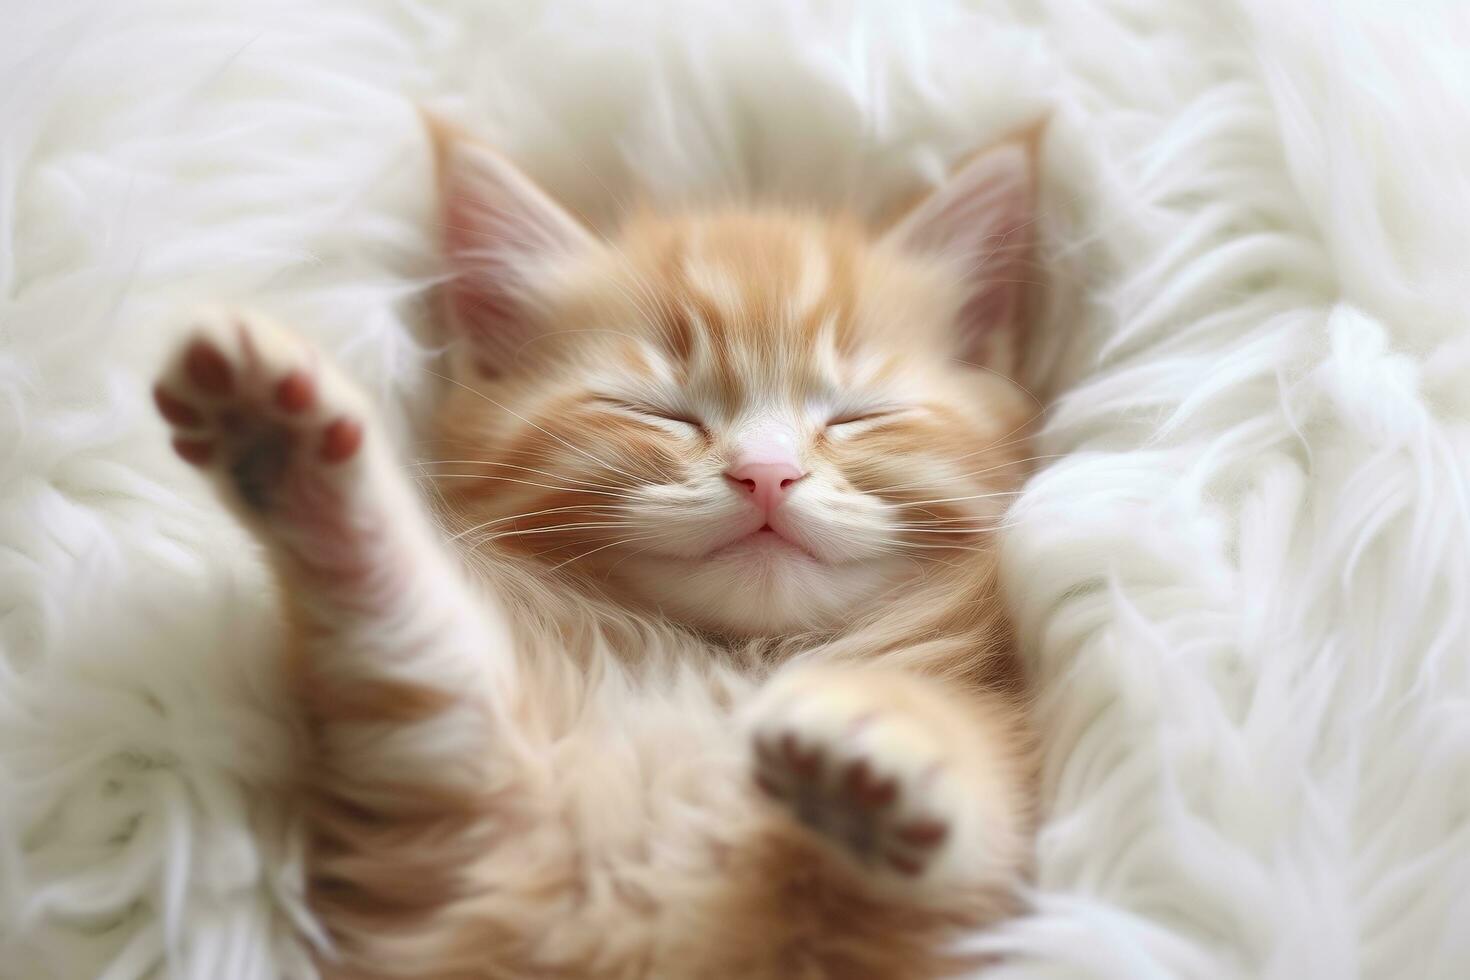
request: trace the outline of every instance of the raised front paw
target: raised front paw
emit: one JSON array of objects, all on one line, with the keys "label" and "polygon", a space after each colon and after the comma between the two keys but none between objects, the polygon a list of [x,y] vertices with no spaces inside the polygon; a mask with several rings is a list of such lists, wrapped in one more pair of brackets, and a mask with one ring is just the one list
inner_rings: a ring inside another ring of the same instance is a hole
[{"label": "raised front paw", "polygon": [[216,473],[246,509],[263,515],[290,503],[332,507],[332,491],[350,477],[351,464],[361,456],[364,439],[364,418],[360,400],[347,383],[324,365],[314,351],[293,334],[261,318],[235,312],[202,315],[155,387],[154,398],[159,411],[174,430],[173,446],[181,458]]},{"label": "raised front paw", "polygon": [[933,726],[885,689],[881,681],[855,672],[809,672],[793,680],[777,682],[757,704],[752,725],[754,779],[759,789],[804,824],[838,844],[862,864],[881,872],[911,879],[923,875],[947,852],[955,835],[955,805],[945,747]]}]

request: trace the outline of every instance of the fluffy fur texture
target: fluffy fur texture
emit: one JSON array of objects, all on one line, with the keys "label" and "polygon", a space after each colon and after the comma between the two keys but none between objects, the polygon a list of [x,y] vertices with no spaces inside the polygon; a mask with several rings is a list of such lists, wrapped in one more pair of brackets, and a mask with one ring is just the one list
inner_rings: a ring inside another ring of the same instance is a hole
[{"label": "fluffy fur texture", "polygon": [[264,549],[286,607],[289,685],[310,738],[295,766],[296,798],[307,825],[309,897],[331,940],[324,972],[341,977],[932,977],[964,967],[940,942],[1014,909],[1033,821],[1034,776],[1022,681],[996,575],[995,524],[1025,475],[1035,404],[990,361],[1012,366],[1025,345],[1024,295],[1033,263],[1035,136],[989,149],[878,238],[845,215],[796,214],[748,204],[632,219],[599,241],[495,151],[435,125],[446,254],[447,385],[424,444],[450,455],[425,462],[450,538],[437,532],[360,393],[300,337],[249,312],[202,313],[153,391],[179,457],[204,470]]},{"label": "fluffy fur texture", "polygon": [[1470,885],[1467,627],[1466,292],[1465,16],[1453,7],[1088,2],[893,6],[794,14],[787,4],[695,5],[643,14],[624,5],[260,4],[204,12],[167,3],[14,5],[0,49],[6,92],[0,177],[0,288],[4,301],[3,676],[0,680],[0,976],[268,978],[309,974],[299,829],[262,789],[285,777],[296,734],[280,711],[277,622],[256,552],[167,450],[145,392],[174,337],[154,327],[181,305],[205,299],[260,305],[308,331],[366,390],[403,446],[434,384],[412,302],[435,274],[428,153],[411,103],[425,100],[492,123],[495,140],[590,222],[610,223],[639,175],[661,201],[762,186],[788,202],[850,202],[868,216],[936,181],[959,155],[1053,105],[1044,222],[1054,286],[1029,370],[1058,401],[1041,449],[1068,456],[1033,479],[1014,514],[1006,559],[1022,640],[1039,681],[1043,811],[1033,915],[973,938],[967,950],[1007,955],[995,976],[1460,976],[1470,955],[1462,924]]},{"label": "fluffy fur texture", "polygon": [[[441,151],[451,283],[447,318],[459,326],[429,463],[435,486],[469,539],[567,567],[632,606],[724,634],[775,637],[851,623],[858,609],[885,607],[893,590],[983,546],[1029,463],[1028,437],[1040,407],[1008,374],[1025,333],[1021,302],[1033,270],[1034,165],[1028,141],[1010,141],[977,157],[898,225],[876,239],[851,218],[733,204],[669,215],[630,215],[605,243],[596,241],[490,148],[444,132]],[[790,485],[768,516],[754,480],[738,480],[743,465],[775,465],[785,460]],[[766,525],[813,560],[758,560],[744,539]]]}]

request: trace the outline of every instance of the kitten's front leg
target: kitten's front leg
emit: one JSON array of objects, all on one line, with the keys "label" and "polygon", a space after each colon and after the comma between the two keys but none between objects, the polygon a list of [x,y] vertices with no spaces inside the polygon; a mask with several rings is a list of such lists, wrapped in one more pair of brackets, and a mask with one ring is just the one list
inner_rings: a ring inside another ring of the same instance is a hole
[{"label": "kitten's front leg", "polygon": [[265,546],[286,600],[294,635],[300,691],[314,742],[314,769],[303,777],[316,839],[314,872],[318,888],[352,910],[428,907],[451,899],[455,874],[472,843],[489,800],[511,781],[515,738],[500,728],[515,666],[506,632],[487,600],[468,588],[372,422],[366,399],[300,338],[258,317],[221,313],[202,318],[155,389],[157,408],[174,429],[178,455],[213,475],[222,496]]},{"label": "kitten's front leg", "polygon": [[1016,708],[995,697],[961,692],[936,679],[884,667],[793,665],[774,679],[753,704],[749,715],[755,783],[787,816],[827,840],[843,858],[859,866],[878,894],[970,912],[979,919],[1003,911],[1012,900],[1024,860],[1029,801],[1024,741]]}]

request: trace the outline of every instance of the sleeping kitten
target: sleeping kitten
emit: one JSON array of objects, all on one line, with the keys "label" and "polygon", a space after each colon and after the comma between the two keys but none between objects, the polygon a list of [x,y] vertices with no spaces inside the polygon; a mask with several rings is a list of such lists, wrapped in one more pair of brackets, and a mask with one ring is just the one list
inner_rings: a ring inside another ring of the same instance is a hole
[{"label": "sleeping kitten", "polygon": [[434,124],[446,237],[448,366],[426,471],[439,510],[433,519],[354,386],[295,335],[253,315],[205,315],[154,392],[181,456],[215,475],[223,497],[262,541],[278,578],[292,623],[295,680],[314,744],[299,781],[312,832],[311,899],[337,946],[321,960],[326,975],[359,978],[888,978],[941,976],[963,964],[941,952],[945,937],[1011,911],[1028,848],[1033,778],[1018,673],[997,584],[992,534],[1026,468],[1031,402],[1011,380],[1024,339],[1022,297],[1031,251],[1034,139],[988,149],[884,234],[845,218],[748,208],[631,217],[610,241],[594,236],[496,152]]}]

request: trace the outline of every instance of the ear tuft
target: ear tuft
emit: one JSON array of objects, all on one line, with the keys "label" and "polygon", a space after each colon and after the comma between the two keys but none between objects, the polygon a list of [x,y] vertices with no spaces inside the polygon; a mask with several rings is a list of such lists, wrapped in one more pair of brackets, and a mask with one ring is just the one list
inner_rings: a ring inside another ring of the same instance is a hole
[{"label": "ear tuft", "polygon": [[957,357],[1014,377],[1024,348],[1026,287],[1035,277],[1036,160],[1042,127],[1040,123],[1020,135],[982,151],[958,168],[949,181],[923,200],[889,231],[886,238],[907,249],[950,258],[966,272],[969,296],[957,319]]},{"label": "ear tuft", "polygon": [[537,275],[558,259],[594,246],[590,232],[500,153],[425,110],[422,114],[432,143],[437,170],[443,250],[452,278],[446,286],[449,322],[457,338],[467,345],[480,372],[494,377],[506,369],[517,351],[535,335],[534,296]]}]

